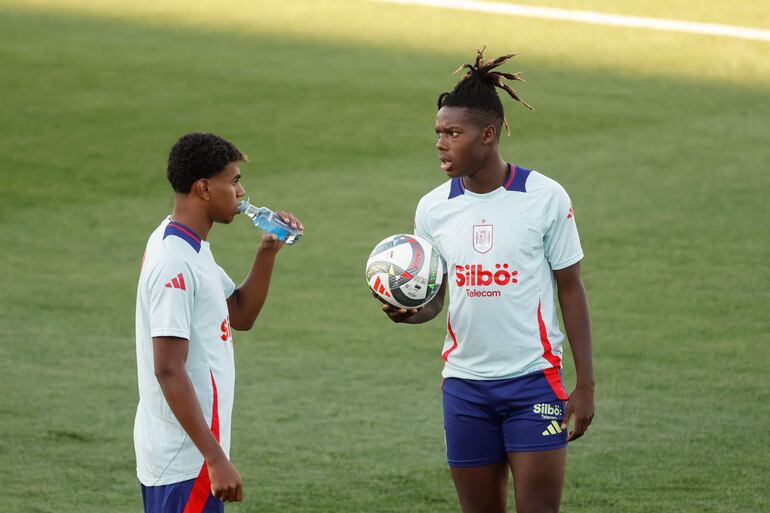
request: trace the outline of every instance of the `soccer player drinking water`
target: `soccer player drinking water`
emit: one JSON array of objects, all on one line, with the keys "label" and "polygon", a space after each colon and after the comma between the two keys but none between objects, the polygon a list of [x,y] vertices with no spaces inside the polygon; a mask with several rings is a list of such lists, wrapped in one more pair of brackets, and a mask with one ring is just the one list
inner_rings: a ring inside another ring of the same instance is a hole
[{"label": "soccer player drinking water", "polygon": [[[513,55],[486,61],[480,49],[474,63],[463,65],[467,72],[451,91],[440,94],[435,125],[440,166],[449,179],[419,200],[415,218],[415,234],[431,242],[445,258],[448,271],[437,297],[421,309],[397,309],[386,304],[381,308],[394,322],[415,324],[430,321],[442,311],[447,285],[450,296],[447,330],[442,356],[445,362],[442,389],[447,457],[462,510],[466,513],[506,512],[508,473],[513,473],[516,509],[518,513],[558,512],[564,479],[567,443],[584,435],[594,415],[594,383],[589,312],[579,264],[583,254],[569,196],[558,183],[540,173],[505,161],[499,153],[499,139],[502,128],[508,128],[496,87],[531,109],[505,81],[522,80],[520,75],[495,70]],[[577,387],[568,395],[563,387],[561,375],[563,335],[557,320],[556,293],[576,366]]]},{"label": "soccer player drinking water", "polygon": [[[136,345],[139,397],[134,429],[137,469],[146,513],[222,513],[224,501],[241,501],[243,494],[241,477],[230,459],[231,418],[235,377],[232,330],[249,330],[262,309],[267,296],[276,255],[284,244],[268,232],[261,237],[249,275],[238,288],[215,261],[207,238],[214,223],[230,223],[239,211],[239,202],[244,195],[239,164],[246,158],[233,144],[212,134],[193,133],[181,137],[172,148],[168,159],[167,176],[175,193],[173,212],[151,234],[147,243],[138,284],[136,308]],[[303,230],[302,224],[291,213],[277,212],[293,228]]]}]

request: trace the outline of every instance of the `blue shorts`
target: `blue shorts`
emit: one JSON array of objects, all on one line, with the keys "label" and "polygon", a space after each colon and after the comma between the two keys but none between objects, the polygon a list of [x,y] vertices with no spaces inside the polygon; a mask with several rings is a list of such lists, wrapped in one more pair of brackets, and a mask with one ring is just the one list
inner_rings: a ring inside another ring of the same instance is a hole
[{"label": "blue shorts", "polygon": [[554,370],[549,372],[550,380],[543,371],[516,378],[501,380],[470,380],[455,378],[446,378],[442,385],[444,424],[448,463],[450,467],[472,467],[504,462],[510,452],[528,452],[558,449],[566,447],[567,432],[560,427],[565,413],[565,402],[559,398],[567,398],[559,376]]},{"label": "blue shorts", "polygon": [[[161,486],[141,487],[145,513],[224,513],[224,503],[212,495],[210,491],[210,484],[206,473],[205,482],[195,486],[197,480],[201,482],[201,478]],[[208,487],[204,489],[204,485]]]}]

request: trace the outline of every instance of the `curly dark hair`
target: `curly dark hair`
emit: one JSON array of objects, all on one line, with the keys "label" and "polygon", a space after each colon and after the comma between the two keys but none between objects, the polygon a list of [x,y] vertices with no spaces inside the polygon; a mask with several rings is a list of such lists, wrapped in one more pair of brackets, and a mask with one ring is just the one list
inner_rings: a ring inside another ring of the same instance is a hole
[{"label": "curly dark hair", "polygon": [[209,178],[219,173],[229,164],[233,162],[244,162],[248,159],[234,144],[218,136],[208,133],[191,133],[183,136],[174,144],[169,154],[167,169],[167,177],[174,191],[181,193],[189,193],[194,182],[202,178]]},{"label": "curly dark hair", "polygon": [[440,94],[437,101],[438,110],[443,107],[464,107],[476,110],[490,115],[500,123],[504,123],[507,127],[502,104],[495,89],[496,87],[505,91],[513,98],[529,109],[534,110],[529,104],[519,97],[517,92],[506,83],[506,79],[516,81],[525,82],[520,73],[509,73],[493,70],[508,61],[517,54],[504,55],[495,59],[484,60],[484,48],[478,50],[474,64],[464,64],[454,72],[457,73],[465,68],[469,70],[450,92],[445,92]]}]

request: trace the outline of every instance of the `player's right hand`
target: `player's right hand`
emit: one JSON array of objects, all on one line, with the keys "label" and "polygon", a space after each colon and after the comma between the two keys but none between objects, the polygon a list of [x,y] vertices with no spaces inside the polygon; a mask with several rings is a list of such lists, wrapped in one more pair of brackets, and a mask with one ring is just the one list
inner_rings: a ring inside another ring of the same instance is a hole
[{"label": "player's right hand", "polygon": [[385,312],[392,321],[397,323],[402,322],[416,314],[421,309],[408,309],[395,307],[386,302],[374,292],[372,290],[372,296],[382,303],[382,311]]},{"label": "player's right hand", "polygon": [[211,486],[211,494],[223,501],[239,501],[243,500],[242,481],[238,471],[226,457],[220,461],[214,462],[208,464],[208,469]]},{"label": "player's right hand", "polygon": [[416,314],[420,309],[413,309],[397,308],[391,305],[387,304],[383,304],[382,307],[383,312],[385,312],[392,321],[397,323],[402,322]]}]

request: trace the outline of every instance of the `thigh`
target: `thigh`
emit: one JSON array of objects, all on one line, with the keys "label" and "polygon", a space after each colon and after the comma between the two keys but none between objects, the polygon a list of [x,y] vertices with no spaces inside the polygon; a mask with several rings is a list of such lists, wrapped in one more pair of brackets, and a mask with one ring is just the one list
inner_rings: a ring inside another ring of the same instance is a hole
[{"label": "thigh", "polygon": [[564,480],[566,461],[566,448],[557,449],[533,452],[517,452],[508,454],[508,460],[513,474],[516,509],[517,513],[558,513]]},{"label": "thigh", "polygon": [[493,414],[485,403],[485,393],[478,383],[470,383],[463,380],[447,379],[442,387],[445,437],[447,452],[447,459],[463,513],[505,513],[507,501],[508,468],[502,429],[502,418]]},{"label": "thigh", "polygon": [[507,462],[502,423],[503,419],[495,415],[484,403],[483,396],[475,386],[461,380],[447,379],[442,388],[445,436],[448,465],[453,468],[465,468],[486,466]]},{"label": "thigh", "polygon": [[506,513],[507,507],[508,468],[505,462],[476,467],[452,467],[451,472],[461,507],[463,513]]}]

